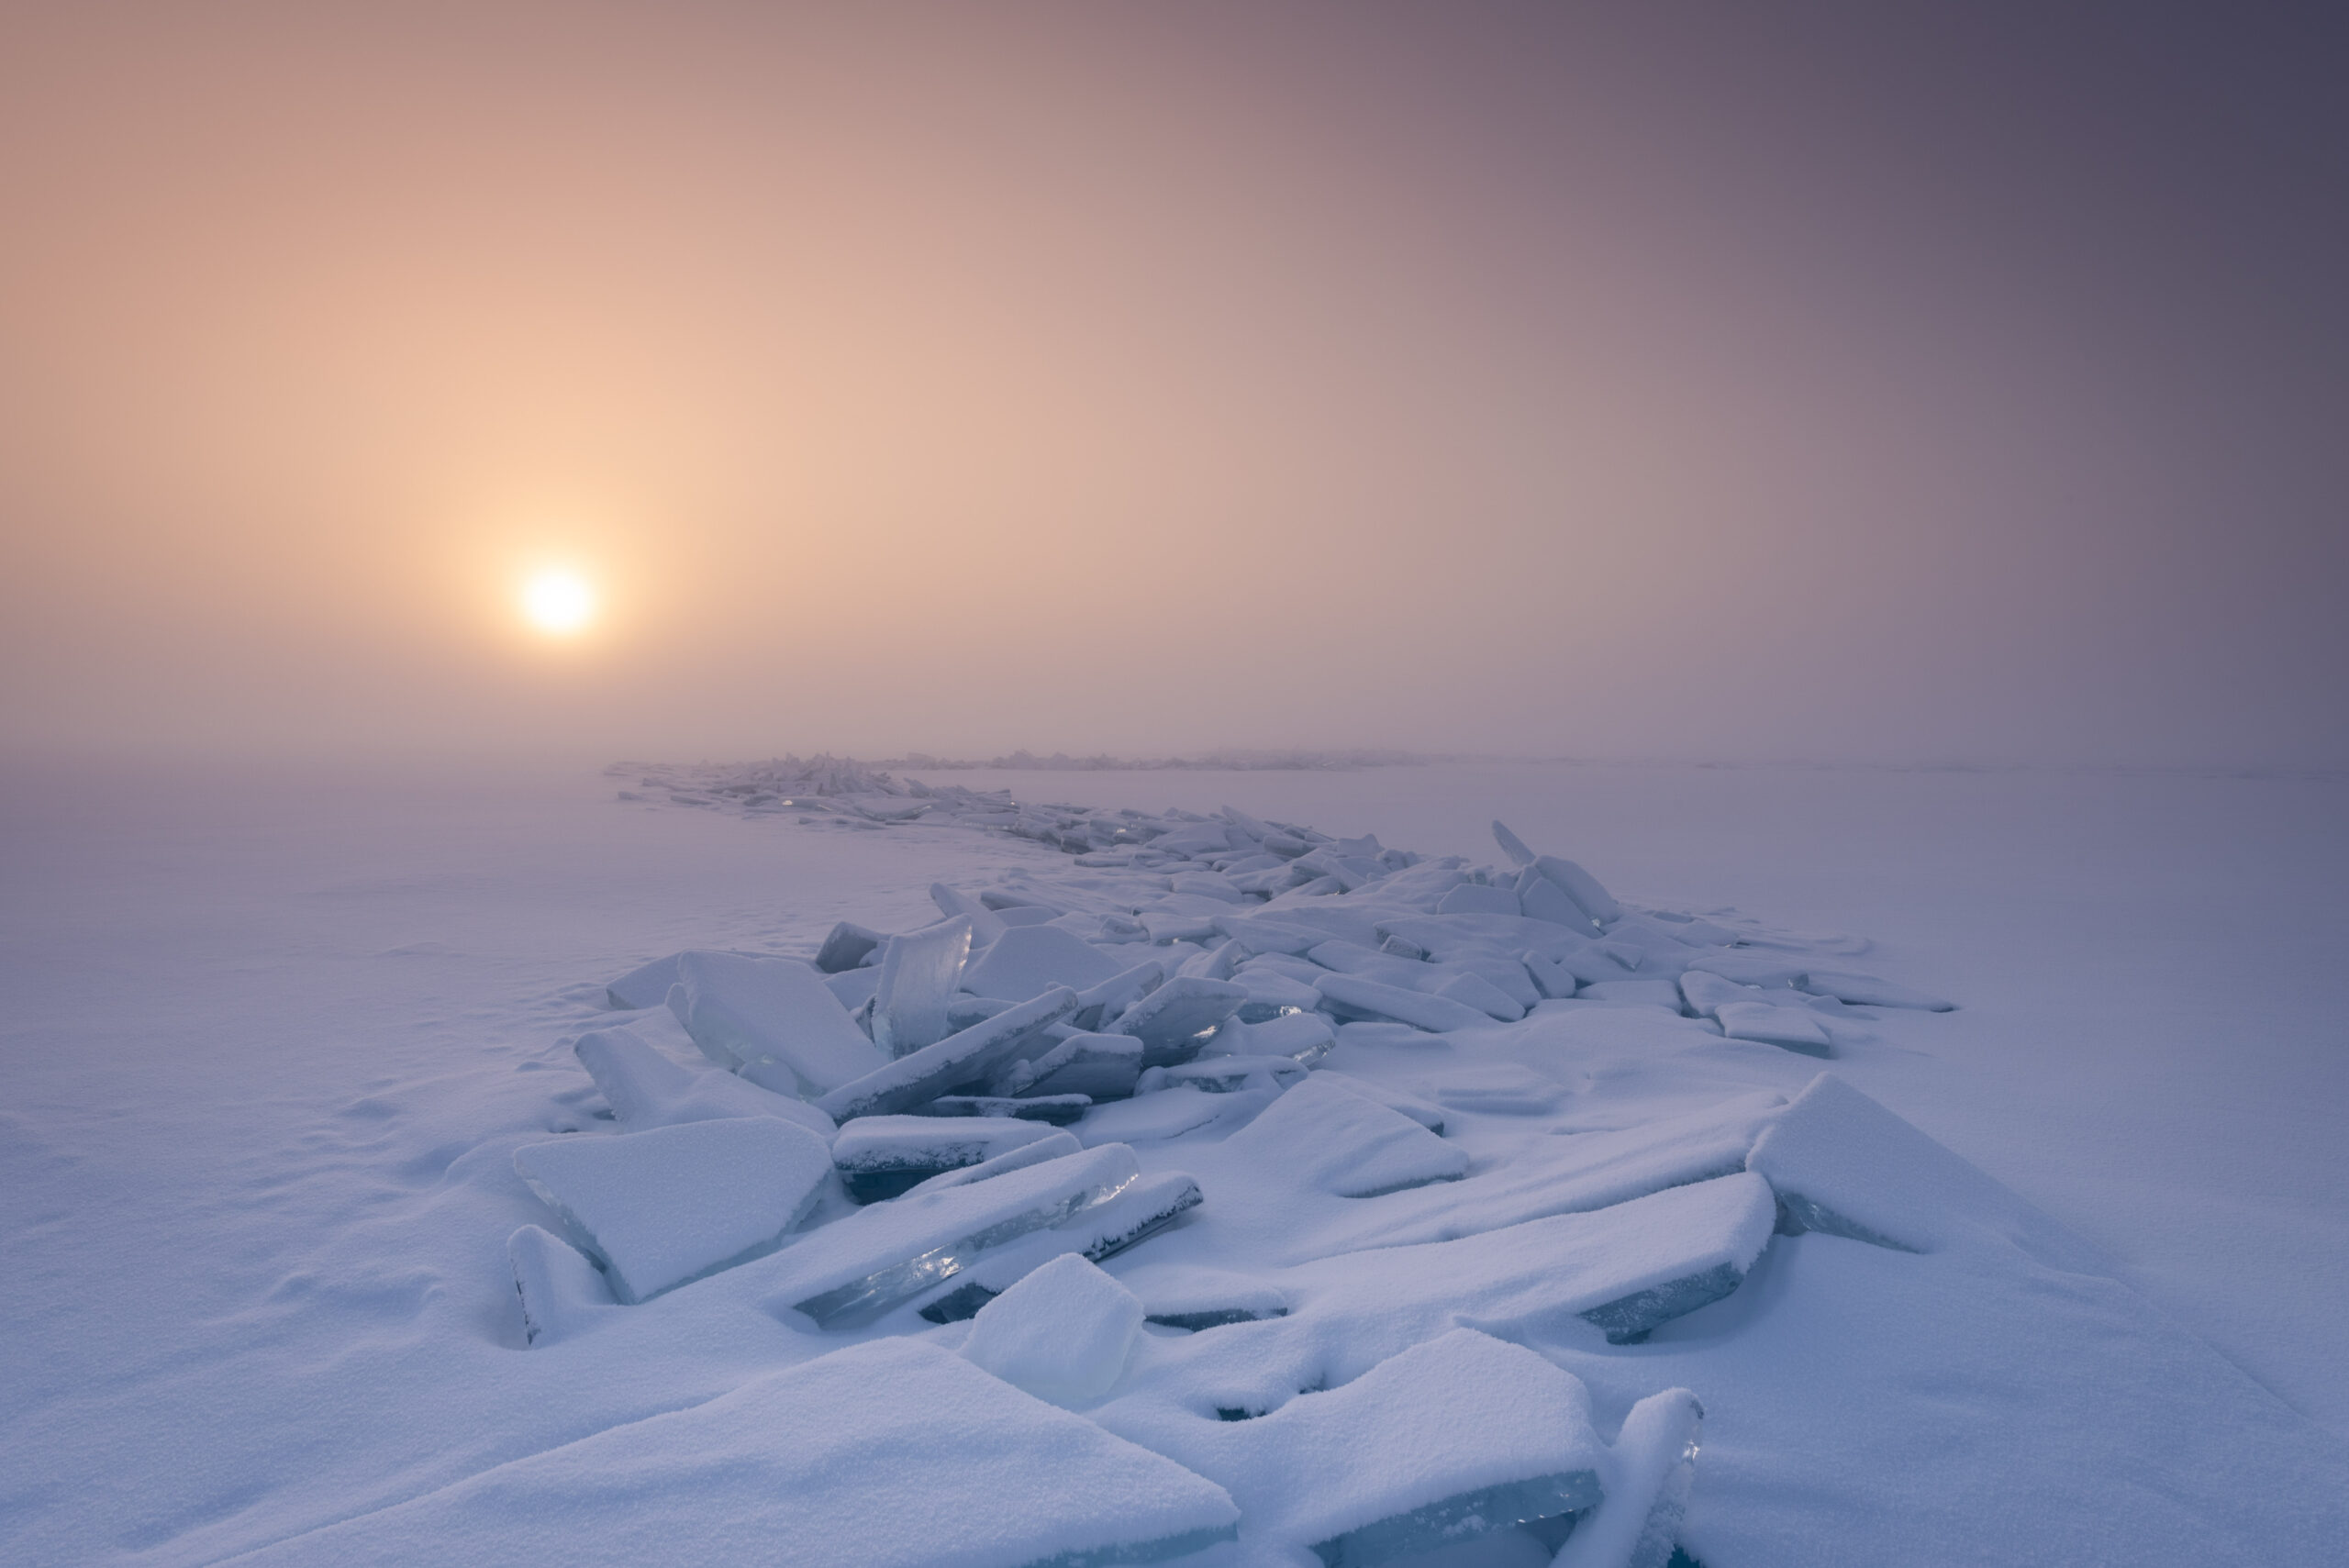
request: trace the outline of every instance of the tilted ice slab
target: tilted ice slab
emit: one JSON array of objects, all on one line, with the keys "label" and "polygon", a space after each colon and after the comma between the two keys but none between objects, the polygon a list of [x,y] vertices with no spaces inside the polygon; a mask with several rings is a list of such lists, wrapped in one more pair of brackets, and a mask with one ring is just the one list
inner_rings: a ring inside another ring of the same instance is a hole
[{"label": "tilted ice slab", "polygon": [[[1187,1338],[1149,1340],[1124,1385],[1097,1414],[1113,1429],[1143,1440],[1163,1423],[1275,1410],[1305,1390],[1343,1385],[1384,1359],[1459,1324],[1470,1324],[1505,1339],[1588,1346],[1626,1342],[1735,1292],[1771,1241],[1776,1213],[1771,1189],[1759,1176],[1742,1173],[1655,1195],[1596,1213],[1560,1216],[1458,1240],[1351,1253],[1272,1272],[1263,1281],[1289,1308],[1285,1316],[1208,1328]],[[1137,1293],[1150,1299],[1149,1277],[1171,1265],[1152,1263]]]},{"label": "tilted ice slab", "polygon": [[873,1043],[887,1057],[900,1057],[938,1041],[948,1032],[948,1004],[958,985],[972,942],[972,923],[967,917],[954,917],[912,932],[891,936],[883,947],[872,1005],[871,1028]]},{"label": "tilted ice slab", "polygon": [[973,964],[963,984],[974,994],[1011,1001],[1026,1001],[1059,984],[1081,992],[1118,975],[1124,967],[1103,951],[1068,932],[1047,925],[1011,928]]},{"label": "tilted ice slab", "polygon": [[589,1073],[620,1124],[631,1132],[688,1122],[768,1115],[802,1125],[828,1139],[833,1131],[832,1119],[804,1101],[763,1088],[729,1072],[710,1068],[696,1071],[680,1064],[651,1045],[629,1027],[588,1031],[575,1043],[574,1053]]},{"label": "tilted ice slab", "polygon": [[833,1166],[824,1140],[804,1128],[768,1117],[696,1122],[611,1137],[583,1135],[515,1149],[514,1169],[558,1216],[574,1240],[604,1263],[617,1299],[632,1304],[771,1250],[808,1211]]},{"label": "tilted ice slab", "polygon": [[1264,1547],[1308,1550],[1330,1568],[1365,1568],[1536,1520],[1573,1516],[1602,1503],[1605,1450],[1590,1423],[1588,1396],[1580,1381],[1529,1350],[1462,1328],[1406,1350],[1330,1392],[1301,1395],[1262,1418],[1228,1422],[1187,1417],[1151,1425],[1105,1418],[1105,1424],[1222,1484],[1240,1506],[1242,1541]]},{"label": "tilted ice slab", "polygon": [[507,1257],[521,1309],[526,1343],[533,1345],[570,1336],[619,1307],[607,1281],[592,1261],[575,1248],[538,1226],[524,1226],[507,1240]]},{"label": "tilted ice slab", "polygon": [[842,1129],[833,1144],[832,1158],[850,1196],[861,1204],[893,1198],[940,1173],[976,1165],[1015,1150],[1052,1138],[1074,1142],[1046,1124],[1013,1118],[885,1116],[858,1118]]},{"label": "tilted ice slab", "polygon": [[679,956],[677,984],[668,995],[670,1007],[703,1052],[720,1066],[779,1093],[810,1098],[880,1068],[886,1059],[862,1033],[812,967],[796,960],[758,960],[728,953],[698,951]]},{"label": "tilted ice slab", "polygon": [[[1357,1201],[1320,1195],[1294,1183],[1279,1183],[1273,1166],[1246,1185],[1211,1186],[1210,1195],[1245,1211],[1265,1210],[1255,1222],[1273,1247],[1293,1260],[1477,1235],[1550,1216],[1602,1209],[1638,1197],[1742,1171],[1760,1131],[1781,1112],[1784,1098],[1767,1091],[1736,1097],[1698,1112],[1662,1118],[1622,1130],[1557,1136],[1536,1142],[1505,1164],[1459,1180]],[[1267,1194],[1260,1205],[1251,1186]]]},{"label": "tilted ice slab", "polygon": [[1180,1171],[1139,1176],[1106,1200],[1085,1207],[1052,1227],[1030,1233],[981,1254],[919,1308],[919,1315],[933,1324],[964,1320],[1038,1268],[1072,1254],[1094,1262],[1111,1258],[1170,1227],[1204,1200],[1197,1180]]},{"label": "tilted ice slab", "polygon": [[1058,1158],[988,1179],[907,1193],[904,1197],[867,1207],[807,1236],[772,1262],[759,1283],[772,1310],[800,1312],[821,1327],[852,1326],[871,1320],[962,1273],[982,1254],[1034,1231],[1052,1227],[1117,1195],[1141,1174],[1131,1150],[1112,1144]]},{"label": "tilted ice slab", "polygon": [[1283,1186],[1292,1183],[1339,1197],[1360,1198],[1463,1177],[1471,1166],[1468,1154],[1414,1119],[1349,1087],[1315,1079],[1291,1089],[1224,1144],[1224,1157],[1254,1161],[1279,1171]]},{"label": "tilted ice slab", "polygon": [[996,1068],[1037,1040],[1047,1027],[1066,1018],[1079,1005],[1076,994],[1065,987],[1054,987],[1040,996],[1004,1010],[904,1057],[879,1064],[867,1073],[839,1085],[817,1100],[818,1106],[837,1120],[915,1110],[931,1099],[967,1084],[983,1084]]},{"label": "tilted ice slab", "polygon": [[1078,1568],[1078,1564],[1147,1563],[1188,1555],[1234,1535],[1241,1511],[1222,1486],[1029,1395],[946,1350],[896,1338],[855,1346],[750,1382],[707,1403],[640,1420],[485,1472],[417,1499],[286,1540],[239,1561],[262,1568],[330,1562],[355,1568],[478,1568],[482,1563],[594,1565],[786,1562],[796,1568]]}]

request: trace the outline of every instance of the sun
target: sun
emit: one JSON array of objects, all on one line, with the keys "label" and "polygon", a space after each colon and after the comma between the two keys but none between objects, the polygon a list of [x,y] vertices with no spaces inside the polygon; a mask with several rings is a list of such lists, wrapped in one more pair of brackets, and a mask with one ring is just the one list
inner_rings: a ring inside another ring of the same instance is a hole
[{"label": "sun", "polygon": [[524,583],[519,593],[519,606],[526,620],[538,631],[551,637],[569,637],[580,633],[594,620],[598,605],[594,588],[585,579],[572,571],[553,570],[534,574]]}]

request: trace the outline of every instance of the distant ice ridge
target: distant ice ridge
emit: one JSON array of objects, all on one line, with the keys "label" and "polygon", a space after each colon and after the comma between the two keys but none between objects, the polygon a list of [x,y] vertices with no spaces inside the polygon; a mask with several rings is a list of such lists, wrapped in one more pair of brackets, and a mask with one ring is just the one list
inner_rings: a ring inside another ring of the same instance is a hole
[{"label": "distant ice ridge", "polygon": [[[576,1042],[616,1125],[518,1149],[514,1162],[549,1208],[507,1246],[523,1342],[596,1363],[674,1333],[781,1337],[807,1364],[670,1418],[614,1429],[397,1509],[395,1560],[432,1562],[451,1530],[511,1544],[488,1498],[505,1495],[596,1521],[563,1537],[569,1560],[607,1562],[684,1507],[661,1500],[632,1522],[598,1488],[656,1471],[712,1508],[777,1508],[750,1480],[793,1454],[794,1542],[876,1507],[894,1514],[869,1561],[1061,1565],[1188,1558],[1208,1565],[1553,1562],[1567,1568],[1735,1564],[1765,1522],[1733,1468],[1712,1512],[1699,1444],[1708,1390],[1684,1363],[1735,1380],[1737,1346],[1764,1340],[1814,1254],[1886,1295],[1852,1300],[1854,1324],[1979,1296],[1992,1318],[2029,1317],[2039,1270],[2079,1280],[2102,1270],[2093,1250],[1819,1063],[1873,1050],[1887,1008],[1923,1017],[1952,1004],[1854,967],[1864,940],[1781,932],[1735,912],[1644,907],[1495,823],[1496,863],[1431,858],[1248,815],[1040,807],[828,762],[802,767],[817,817],[1001,831],[1062,853],[982,888],[932,887],[938,918],[896,932],[842,919],[812,952],[666,954],[608,984],[609,1013]],[[2114,1340],[2056,1311],[2010,1329],[2092,1366]],[[1854,1418],[1905,1393],[1846,1387],[1823,1365],[1803,1393]],[[1032,1470],[1004,1467],[1026,1444],[1058,1456],[1047,1501]],[[985,1492],[975,1535],[920,1535]],[[1131,1486],[1132,1512],[1092,1510],[1097,1484]],[[892,1483],[832,1456],[890,1451]],[[700,790],[758,815],[757,795]],[[739,1451],[771,1426],[784,1448]],[[790,1557],[829,1562],[829,1536]]]}]

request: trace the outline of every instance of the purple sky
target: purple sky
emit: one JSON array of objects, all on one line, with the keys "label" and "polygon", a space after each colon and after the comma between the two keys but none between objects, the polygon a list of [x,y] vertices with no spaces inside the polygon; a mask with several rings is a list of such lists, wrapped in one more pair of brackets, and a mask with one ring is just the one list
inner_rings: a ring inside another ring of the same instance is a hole
[{"label": "purple sky", "polygon": [[[2349,11],[2309,6],[1172,6],[828,7],[477,5],[9,6],[0,24],[0,744],[10,748],[554,749],[596,756],[1364,745],[1611,757],[2349,765]],[[593,580],[605,614],[574,642],[533,641],[512,609],[519,577],[556,562]]]}]

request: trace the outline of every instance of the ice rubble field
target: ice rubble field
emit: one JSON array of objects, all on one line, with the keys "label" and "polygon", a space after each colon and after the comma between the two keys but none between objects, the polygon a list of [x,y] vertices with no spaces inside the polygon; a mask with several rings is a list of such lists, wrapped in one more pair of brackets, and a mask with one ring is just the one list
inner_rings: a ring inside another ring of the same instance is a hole
[{"label": "ice rubble field", "polygon": [[[10,1562],[1064,1563],[2237,1562],[2332,1560],[2349,1532],[2337,1304],[2343,1281],[2337,782],[1450,767],[1328,775],[948,775],[919,790],[858,773],[632,772],[620,804],[529,777],[446,784],[31,778],[8,814],[7,1263],[0,1551]],[[1838,906],[1890,921],[1890,943],[1794,929]],[[1472,832],[1497,806],[1523,834]]]}]

